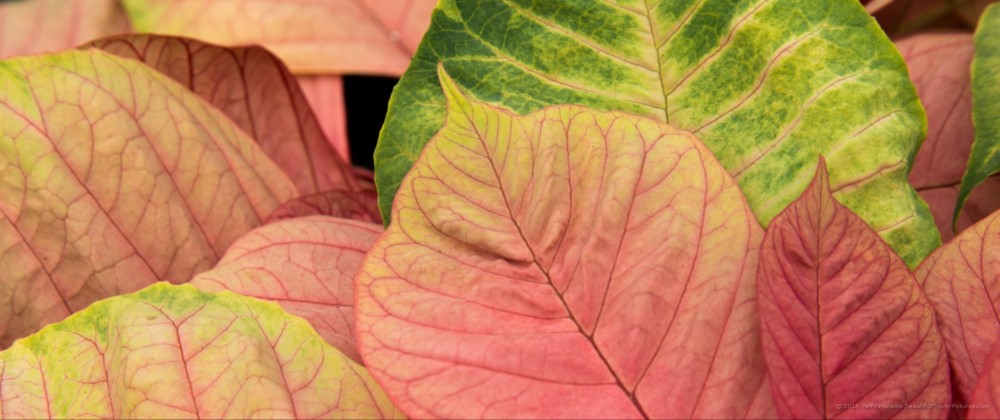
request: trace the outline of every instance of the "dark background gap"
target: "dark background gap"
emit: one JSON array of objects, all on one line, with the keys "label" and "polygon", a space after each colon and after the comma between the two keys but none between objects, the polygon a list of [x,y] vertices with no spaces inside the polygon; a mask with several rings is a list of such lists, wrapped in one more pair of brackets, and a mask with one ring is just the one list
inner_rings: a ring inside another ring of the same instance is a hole
[{"label": "dark background gap", "polygon": [[343,76],[347,124],[347,132],[350,145],[351,160],[353,165],[374,170],[373,155],[381,127],[385,119],[389,99],[398,79],[386,77],[368,76]]}]

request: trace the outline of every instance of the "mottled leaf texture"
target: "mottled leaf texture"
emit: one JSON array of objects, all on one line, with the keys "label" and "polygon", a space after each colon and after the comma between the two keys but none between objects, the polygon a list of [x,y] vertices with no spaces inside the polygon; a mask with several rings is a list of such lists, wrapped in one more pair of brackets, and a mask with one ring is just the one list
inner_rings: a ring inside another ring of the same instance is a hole
[{"label": "mottled leaf texture", "polygon": [[302,193],[313,193],[335,188],[353,189],[355,185],[351,168],[336,153],[326,138],[295,78],[278,58],[261,47],[226,48],[185,38],[150,35],[123,35],[98,40],[82,48],[98,48],[119,56],[138,60],[179,82],[222,111],[258,142],[264,150],[288,175]]},{"label": "mottled leaf texture", "polygon": [[298,0],[122,0],[136,31],[193,37],[226,45],[261,44],[283,59],[294,72],[305,74],[331,74],[358,73],[397,76],[406,69],[413,51],[427,25],[427,18],[434,4],[433,0],[334,0],[320,1]]},{"label": "mottled leaf texture", "polygon": [[973,119],[975,129],[975,138],[966,171],[963,177],[956,207],[956,216],[972,191],[991,175],[1000,173],[1000,98],[1000,33],[1000,5],[995,4],[987,9],[982,16],[975,37],[975,53],[972,64]]},{"label": "mottled leaf texture", "polygon": [[354,309],[354,278],[364,256],[383,229],[380,225],[322,216],[310,216],[276,222],[254,230],[236,242],[213,270],[199,274],[191,283],[197,287],[207,291],[230,290],[243,295],[277,302],[286,310],[309,321],[322,337],[355,361],[360,361],[355,344]]},{"label": "mottled leaf texture", "polygon": [[0,245],[0,336],[0,347],[103,298],[133,291],[159,280],[186,282],[195,274],[211,268],[231,243],[254,227],[281,203],[298,195],[295,186],[237,125],[184,87],[139,62],[92,50],[0,61]]},{"label": "mottled leaf texture", "polygon": [[99,37],[130,31],[129,24],[117,0],[17,0],[0,2],[0,59],[16,56],[64,50]]},{"label": "mottled leaf texture", "polygon": [[1000,418],[1000,340],[998,340],[989,355],[982,373],[972,394],[970,407],[968,409],[968,418],[973,419],[995,419]]},{"label": "mottled leaf texture", "polygon": [[[925,108],[928,120],[928,134],[917,154],[909,178],[910,182],[929,206],[944,241],[950,241],[954,236],[952,221],[961,179],[966,167],[974,137],[972,121],[972,102],[970,68],[974,49],[972,34],[921,34],[897,42],[897,46],[906,61],[912,81]],[[991,179],[976,190],[960,213],[954,226],[960,231],[1000,208],[1000,179]]]},{"label": "mottled leaf texture", "polygon": [[377,205],[377,194],[372,191],[360,191],[330,190],[320,193],[303,196],[283,204],[279,207],[266,218],[265,223],[281,220],[314,215],[324,215],[381,224],[381,218]]},{"label": "mottled leaf texture", "polygon": [[448,100],[448,122],[426,149],[404,182],[393,211],[396,220],[370,251],[356,279],[359,347],[366,365],[402,410],[412,417],[491,418],[531,417],[544,418],[719,418],[773,415],[764,377],[753,292],[758,247],[762,232],[734,181],[695,137],[656,121],[622,113],[592,111],[576,106],[556,106],[523,117],[466,98],[442,70],[441,77]]},{"label": "mottled leaf texture", "polygon": [[365,369],[326,343],[302,319],[289,315],[276,305],[227,292],[215,294],[201,292],[189,285],[176,286],[160,283],[132,294],[101,301],[61,322],[47,327],[0,353],[0,418],[397,418],[401,416]]},{"label": "mottled leaf texture", "polygon": [[773,220],[764,237],[758,275],[758,291],[764,351],[776,410],[783,418],[830,418],[839,417],[882,418],[945,418],[947,409],[908,409],[905,405],[946,404],[951,398],[946,350],[934,320],[933,309],[906,265],[876,233],[832,196],[825,163],[821,160],[812,183],[799,198]]},{"label": "mottled leaf texture", "polygon": [[916,269],[916,276],[934,307],[940,329],[948,349],[957,401],[966,401],[977,379],[982,371],[991,346],[1000,339],[1000,248],[1000,211],[995,213],[962,232],[956,238],[933,253]]},{"label": "mottled leaf texture", "polygon": [[765,225],[805,188],[815,167],[815,155],[826,154],[832,167],[831,182],[838,198],[875,228],[909,264],[915,265],[940,243],[931,215],[907,181],[909,166],[924,134],[925,118],[898,52],[856,0],[686,0],[662,1],[506,0],[442,0],[433,15],[432,24],[411,65],[394,92],[375,156],[382,214],[387,216],[399,183],[425,144],[445,121],[444,99],[436,83],[435,68],[439,61],[472,96],[525,114],[551,104],[572,103],[603,110],[619,110],[654,118],[697,135],[736,179],[760,222]]}]

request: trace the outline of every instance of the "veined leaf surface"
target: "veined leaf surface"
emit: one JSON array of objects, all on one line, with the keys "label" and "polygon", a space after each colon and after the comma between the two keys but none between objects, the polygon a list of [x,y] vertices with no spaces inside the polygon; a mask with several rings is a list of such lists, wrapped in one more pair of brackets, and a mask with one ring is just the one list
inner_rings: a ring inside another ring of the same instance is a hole
[{"label": "veined leaf surface", "polygon": [[765,235],[762,247],[757,286],[764,347],[772,393],[777,411],[783,418],[893,418],[945,418],[946,408],[920,410],[905,409],[903,404],[944,404],[951,400],[946,349],[935,322],[931,304],[906,266],[865,222],[835,200],[831,193],[825,165],[821,159],[814,181],[799,199],[772,221]]},{"label": "veined leaf surface", "polygon": [[994,343],[1000,340],[1000,258],[1000,211],[961,232],[957,237],[934,252],[916,269],[916,276],[934,307],[939,325],[948,348],[957,401],[967,401],[977,379],[981,374],[989,352]]},{"label": "veined leaf surface", "polygon": [[763,370],[753,289],[761,230],[733,179],[694,136],[651,119],[615,112],[594,112],[578,106],[554,106],[523,117],[464,97],[457,86],[442,73],[449,109],[448,120],[408,174],[393,209],[395,220],[369,253],[355,281],[359,345],[365,364],[402,410],[412,417],[503,418],[773,417]]},{"label": "veined leaf surface", "polygon": [[0,403],[0,418],[397,418],[401,416],[365,369],[323,341],[303,320],[285,313],[277,305],[226,292],[216,294],[204,293],[189,285],[175,286],[160,283],[129,295],[103,300],[61,322],[49,326],[0,353],[0,388],[5,396]]},{"label": "veined leaf surface", "polygon": [[976,136],[958,197],[956,208],[956,216],[974,189],[988,177],[1000,171],[1000,99],[1000,35],[1000,5],[995,4],[987,9],[982,16],[975,37],[975,54],[972,65],[973,119]]},{"label": "veined leaf surface", "polygon": [[617,1],[445,0],[435,9],[432,24],[407,73],[396,88],[376,152],[377,181],[383,215],[388,215],[397,187],[428,140],[445,121],[444,99],[437,85],[435,69],[439,61],[472,96],[525,114],[551,104],[572,103],[604,110],[620,110],[654,118],[698,135],[737,180],[759,221],[765,225],[806,187],[815,167],[815,155],[822,153],[830,160],[832,186],[839,198],[872,225],[913,266],[940,243],[930,213],[906,181],[909,166],[924,133],[925,118],[899,54],[857,0],[735,0]]},{"label": "veined leaf surface", "polygon": [[354,278],[363,258],[383,229],[380,225],[322,216],[312,216],[280,221],[255,229],[236,242],[214,269],[200,274],[190,282],[205,291],[230,290],[243,295],[277,302],[286,310],[309,321],[322,337],[349,357],[360,362],[355,342],[354,301]]},{"label": "veined leaf surface", "polygon": [[126,32],[130,30],[127,18],[116,0],[32,0],[30,1],[8,1],[0,2],[0,59],[22,55],[61,51],[100,37]]},{"label": "veined leaf surface", "polygon": [[261,47],[221,47],[186,38],[152,35],[121,35],[103,39],[87,44],[82,48],[98,48],[119,56],[138,60],[179,82],[222,111],[252,137],[295,183],[300,192],[308,194],[335,188],[356,188],[351,167],[340,158],[325,137],[321,128],[295,78],[278,58]]},{"label": "veined leaf surface", "polygon": [[0,347],[58,320],[98,299],[134,291],[161,279],[180,283],[213,266],[232,242],[262,222],[278,205],[298,195],[295,186],[241,129],[223,114],[179,84],[139,62],[92,50],[0,61],[0,253],[0,323]]},{"label": "veined leaf surface", "polygon": [[982,373],[970,398],[971,404],[976,404],[976,407],[970,407],[968,414],[968,419],[993,419],[1000,418],[1000,340],[998,340],[989,355]]},{"label": "veined leaf surface", "polygon": [[317,215],[330,216],[381,224],[381,218],[377,204],[377,193],[369,191],[327,190],[323,192],[299,197],[291,201],[284,203],[276,209],[265,219],[265,223],[286,219]]},{"label": "veined leaf surface", "polygon": [[990,179],[975,191],[952,224],[960,184],[975,136],[972,121],[972,89],[969,69],[974,52],[973,37],[969,34],[921,34],[897,42],[897,46],[904,58],[928,118],[928,135],[916,156],[909,178],[911,184],[928,204],[945,243],[954,237],[953,225],[959,232],[1000,208],[1000,178]]}]

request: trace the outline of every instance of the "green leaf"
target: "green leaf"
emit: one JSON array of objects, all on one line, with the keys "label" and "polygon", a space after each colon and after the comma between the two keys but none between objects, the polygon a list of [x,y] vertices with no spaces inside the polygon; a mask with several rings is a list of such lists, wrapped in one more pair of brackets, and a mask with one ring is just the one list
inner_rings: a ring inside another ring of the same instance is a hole
[{"label": "green leaf", "polygon": [[765,225],[808,186],[819,153],[827,157],[835,196],[877,230],[911,266],[918,262],[940,242],[929,211],[905,180],[914,155],[925,132],[926,120],[900,55],[856,0],[690,0],[664,1],[651,5],[638,1],[445,0],[436,8],[431,25],[410,67],[395,90],[375,156],[382,214],[390,215],[391,202],[402,179],[430,137],[444,124],[444,98],[437,83],[436,66],[440,61],[457,83],[474,97],[524,114],[552,104],[573,103],[603,110],[619,110],[655,118],[698,135],[739,182],[759,221]]},{"label": "green leaf", "polygon": [[0,402],[0,418],[395,418],[402,417],[364,368],[322,340],[306,321],[288,314],[276,305],[228,292],[204,293],[189,285],[177,286],[159,283],[135,293],[104,300],[13,345],[0,354],[0,386],[4,397]]},{"label": "green leaf", "polygon": [[975,138],[965,173],[963,177],[953,218],[956,219],[973,189],[993,174],[1000,172],[1000,100],[997,99],[1000,94],[1000,6],[994,5],[988,8],[981,18],[975,37],[975,51],[972,64],[973,122],[975,129]]}]

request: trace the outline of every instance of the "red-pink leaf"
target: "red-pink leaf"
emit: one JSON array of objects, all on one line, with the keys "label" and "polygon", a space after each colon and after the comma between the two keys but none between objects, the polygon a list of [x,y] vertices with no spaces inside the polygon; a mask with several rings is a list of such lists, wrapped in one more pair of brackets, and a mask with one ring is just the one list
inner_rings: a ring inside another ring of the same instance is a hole
[{"label": "red-pink leaf", "polygon": [[556,106],[523,117],[465,98],[441,71],[450,113],[444,127],[428,144],[402,184],[394,206],[393,223],[369,253],[356,280],[359,347],[367,366],[401,409],[412,417],[505,418],[517,417],[566,418],[709,417],[773,416],[764,380],[753,280],[761,230],[734,180],[694,136],[652,120],[621,113],[595,112],[575,106]]},{"label": "red-pink leaf", "polygon": [[988,356],[981,375],[969,399],[968,416],[969,419],[995,419],[1000,418],[1000,339],[994,345],[992,350]]},{"label": "red-pink leaf", "polygon": [[982,372],[992,345],[1000,339],[1000,244],[1000,211],[995,213],[962,232],[953,240],[932,253],[916,270],[916,275],[932,304],[937,315],[938,323],[948,349],[957,402],[967,401],[977,380]]},{"label": "red-pink leaf", "polygon": [[303,196],[283,204],[273,212],[265,219],[264,223],[270,223],[281,220],[314,215],[322,215],[357,220],[366,222],[382,224],[382,220],[377,204],[377,193],[370,191],[359,191],[331,190],[320,193]]},{"label": "red-pink leaf", "polygon": [[253,230],[235,243],[214,269],[198,275],[191,283],[200,289],[208,291],[230,290],[243,295],[278,302],[286,311],[307,319],[322,337],[355,361],[360,361],[355,343],[353,278],[365,254],[382,231],[382,226],[329,217],[314,216],[281,221]]},{"label": "red-pink leaf", "polygon": [[905,264],[874,231],[848,209],[835,201],[830,192],[825,163],[821,160],[814,180],[801,196],[771,222],[764,237],[758,276],[758,298],[763,329],[763,342],[772,393],[778,414],[786,418],[864,417],[869,418],[904,417],[942,418],[948,413],[942,408],[927,410],[903,410],[903,404],[944,404],[951,400],[946,353],[930,304]]},{"label": "red-pink leaf", "polygon": [[196,273],[211,268],[231,243],[254,227],[280,204],[298,195],[295,186],[241,129],[222,113],[174,81],[140,63],[95,50],[73,50],[57,54],[13,59],[0,63],[0,210],[0,328],[0,345],[8,346],[12,341],[103,298],[133,291],[159,280],[186,282]]},{"label": "red-pink leaf", "polygon": [[302,193],[312,193],[335,188],[355,188],[354,177],[349,166],[338,156],[327,140],[296,80],[279,59],[265,49],[258,47],[225,48],[185,38],[150,35],[122,35],[96,41],[81,48],[98,48],[123,57],[139,60],[172,78],[221,110],[258,142],[265,151],[289,176]]},{"label": "red-pink leaf", "polygon": [[[897,46],[907,63],[911,78],[915,85],[928,118],[928,134],[916,157],[909,178],[910,182],[930,207],[945,243],[954,237],[952,223],[959,185],[965,171],[974,137],[971,112],[972,107],[970,73],[973,47],[971,34],[925,34],[910,37],[898,42]],[[954,227],[961,231],[1000,207],[1000,183],[994,182],[978,187],[957,219]]]},{"label": "red-pink leaf", "polygon": [[31,0],[29,1],[0,1],[0,59],[16,56],[64,50],[99,37],[130,31],[130,26],[117,0]]}]

